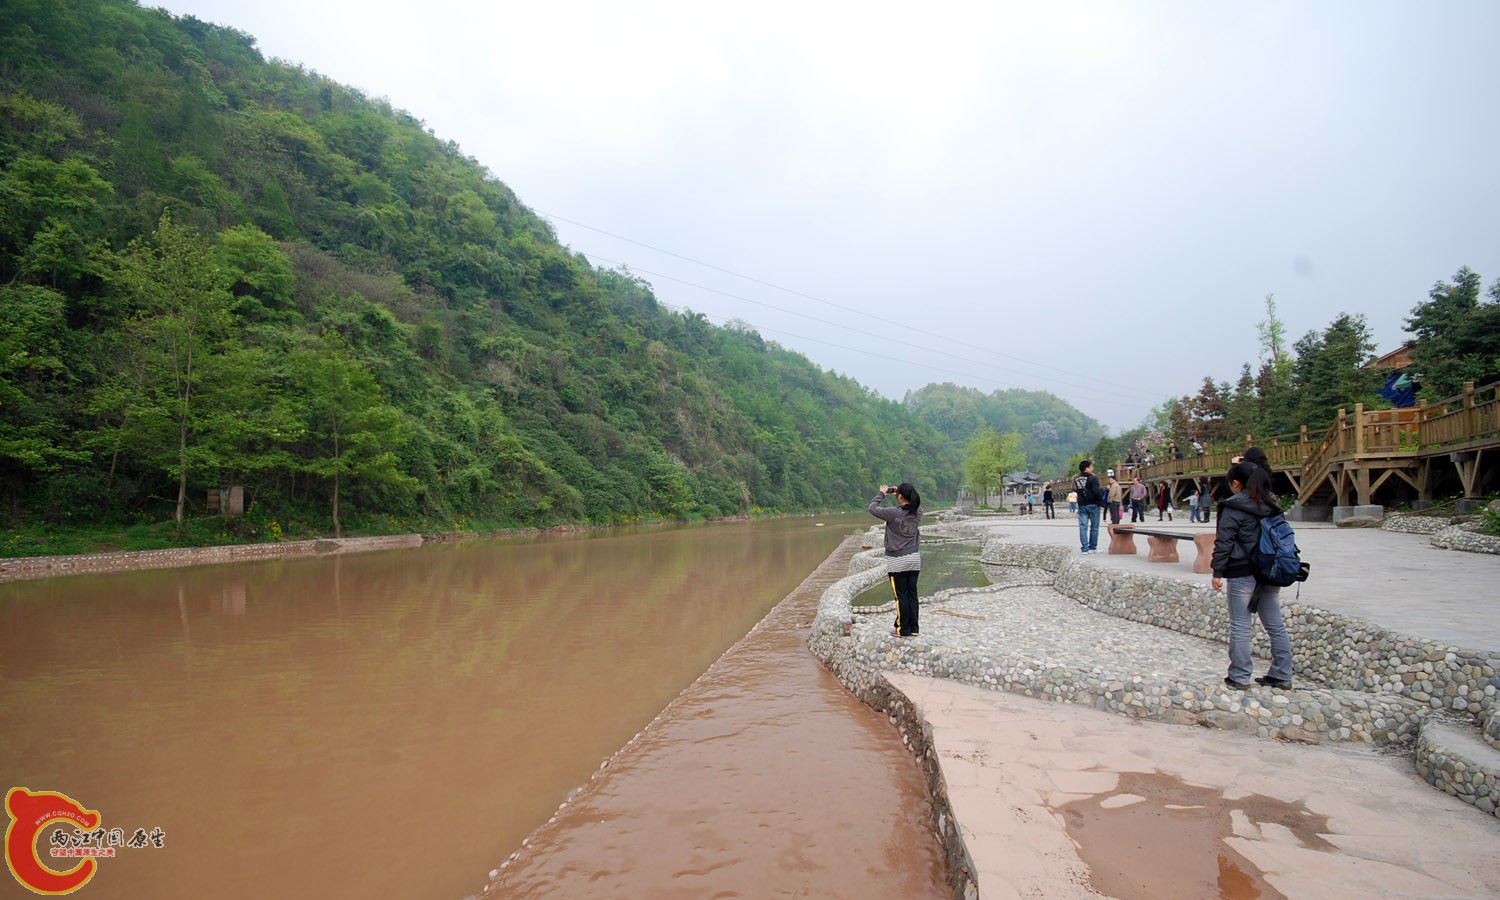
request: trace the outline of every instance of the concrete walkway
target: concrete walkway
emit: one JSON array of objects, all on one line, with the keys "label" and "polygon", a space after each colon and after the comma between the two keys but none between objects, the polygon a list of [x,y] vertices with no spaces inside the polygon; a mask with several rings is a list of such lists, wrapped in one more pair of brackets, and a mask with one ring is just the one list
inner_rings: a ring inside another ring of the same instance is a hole
[{"label": "concrete walkway", "polygon": [[[1385,531],[1377,528],[1343,529],[1324,523],[1294,523],[1302,559],[1311,564],[1311,578],[1300,587],[1300,602],[1357,617],[1383,628],[1468,649],[1500,650],[1500,556],[1439,549],[1432,546],[1428,536]],[[991,530],[1017,542],[1042,543],[1078,548],[1077,519],[1063,511],[1052,521],[1040,515],[995,518]],[[1090,557],[1090,563],[1161,575],[1207,580],[1211,576],[1192,573],[1193,547],[1179,541],[1180,563],[1149,563],[1145,538],[1137,537],[1138,555],[1108,555],[1109,538],[1102,526],[1098,554]],[[1213,531],[1214,525],[1191,524],[1181,515],[1175,521],[1158,523],[1153,510],[1144,527],[1183,531]],[[1285,591],[1296,595],[1297,586]]]},{"label": "concrete walkway", "polygon": [[1410,760],[1350,745],[1291,746],[1229,732],[1132,720],[1072,704],[1046,702],[943,680],[891,672],[885,678],[915,702],[933,734],[954,814],[976,867],[980,898],[1151,898],[1407,898],[1468,900],[1500,896],[1500,821],[1429,787],[1413,773]]}]

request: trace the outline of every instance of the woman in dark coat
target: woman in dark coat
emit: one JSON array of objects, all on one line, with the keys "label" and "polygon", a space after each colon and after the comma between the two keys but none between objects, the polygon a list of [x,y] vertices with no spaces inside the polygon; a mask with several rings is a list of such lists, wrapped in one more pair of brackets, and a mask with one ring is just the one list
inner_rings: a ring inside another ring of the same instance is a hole
[{"label": "woman in dark coat", "polygon": [[1159,512],[1158,521],[1161,521],[1164,514],[1168,521],[1172,521],[1172,506],[1170,500],[1170,490],[1167,483],[1163,482],[1159,487],[1156,499],[1156,504]]},{"label": "woman in dark coat", "polygon": [[[919,605],[917,595],[917,584],[921,566],[920,547],[921,499],[913,484],[903,483],[895,487],[882,485],[879,493],[868,505],[868,512],[885,522],[886,570],[899,608],[892,634],[901,638],[919,635]],[[898,506],[888,507],[882,504],[888,494],[894,494]]]},{"label": "woman in dark coat", "polygon": [[1252,671],[1251,638],[1253,616],[1258,614],[1270,640],[1272,661],[1267,675],[1255,679],[1256,683],[1274,688],[1291,689],[1292,655],[1290,640],[1279,606],[1280,587],[1260,583],[1255,577],[1252,556],[1260,538],[1260,519],[1280,509],[1265,470],[1246,460],[1232,465],[1227,476],[1233,496],[1221,502],[1212,562],[1212,588],[1217,591],[1227,586],[1227,601],[1230,620],[1229,639],[1230,666],[1224,684],[1235,691],[1249,689]]}]

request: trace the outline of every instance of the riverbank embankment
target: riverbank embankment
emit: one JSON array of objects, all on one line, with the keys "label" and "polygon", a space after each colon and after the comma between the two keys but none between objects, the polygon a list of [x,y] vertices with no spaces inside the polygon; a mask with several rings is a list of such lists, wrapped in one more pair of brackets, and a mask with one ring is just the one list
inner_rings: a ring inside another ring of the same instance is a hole
[{"label": "riverbank embankment", "polygon": [[124,551],[54,556],[0,558],[0,582],[88,574],[95,574],[306,557],[343,553],[367,552],[420,547],[425,540],[419,533],[387,536],[317,539],[313,540],[175,548],[145,551]]}]

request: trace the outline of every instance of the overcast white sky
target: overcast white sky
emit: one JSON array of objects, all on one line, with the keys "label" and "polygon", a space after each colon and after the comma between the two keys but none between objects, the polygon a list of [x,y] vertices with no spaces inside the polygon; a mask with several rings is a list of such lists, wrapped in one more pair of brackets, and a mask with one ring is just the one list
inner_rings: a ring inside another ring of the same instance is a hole
[{"label": "overcast white sky", "polygon": [[1383,353],[1404,341],[1404,316],[1464,264],[1492,283],[1500,278],[1500,52],[1500,2],[1188,2],[762,3],[402,0],[168,0],[165,8],[250,32],[262,51],[389,100],[455,142],[554,224],[562,242],[608,268],[622,262],[651,282],[663,303],[702,312],[718,324],[737,317],[772,339],[895,399],[932,381],[1053,391],[1115,430],[1135,425],[1162,399],[1196,391],[1205,375],[1231,380],[1260,354],[1255,327],[1272,292],[1292,340],[1346,312],[1365,314]]}]

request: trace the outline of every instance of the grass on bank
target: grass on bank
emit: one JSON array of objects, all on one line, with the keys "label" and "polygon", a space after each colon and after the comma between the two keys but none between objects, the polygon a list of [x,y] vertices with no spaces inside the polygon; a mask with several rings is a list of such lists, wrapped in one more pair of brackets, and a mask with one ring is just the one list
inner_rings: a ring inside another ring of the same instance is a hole
[{"label": "grass on bank", "polygon": [[[268,515],[252,504],[243,516],[228,519],[216,514],[186,517],[180,530],[172,520],[95,526],[34,524],[0,530],[0,558],[28,557],[268,543],[329,538],[334,536],[331,519],[314,511],[281,519]],[[408,519],[386,514],[356,514],[343,517],[343,536],[364,537],[406,534],[493,534],[518,531],[535,527],[509,520],[416,518]],[[637,518],[605,523],[557,523],[599,527],[637,525],[668,520]],[[758,509],[751,511],[755,518],[776,513]],[[703,521],[699,516],[688,521]]]}]

